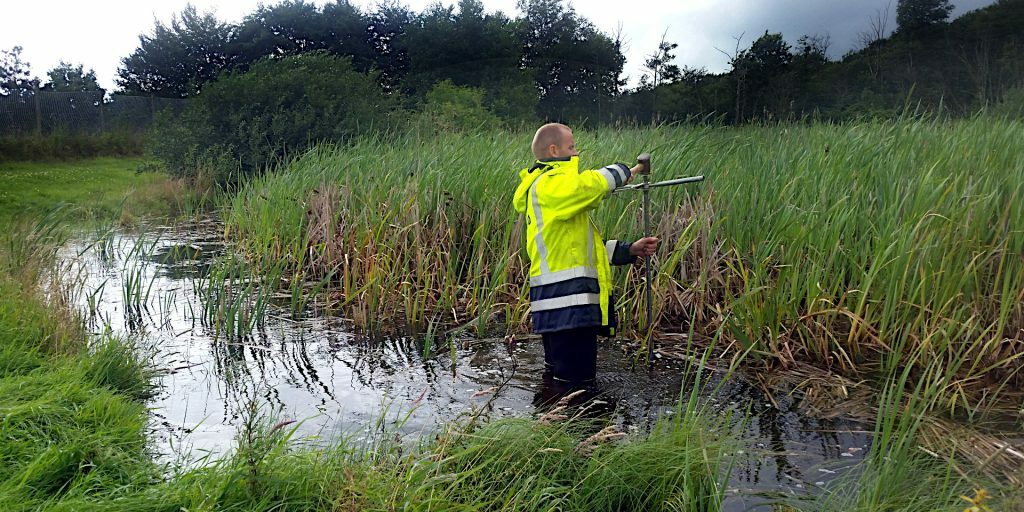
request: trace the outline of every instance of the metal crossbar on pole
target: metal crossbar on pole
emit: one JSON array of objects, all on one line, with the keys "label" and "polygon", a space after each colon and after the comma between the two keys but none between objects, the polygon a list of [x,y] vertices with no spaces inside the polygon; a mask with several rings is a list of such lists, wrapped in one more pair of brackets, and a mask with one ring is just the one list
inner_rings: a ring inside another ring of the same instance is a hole
[{"label": "metal crossbar on pole", "polygon": [[638,190],[642,190],[646,188],[654,188],[692,183],[703,181],[705,176],[700,175],[698,176],[688,177],[675,179],[652,183],[644,183],[632,185],[628,185],[618,188],[613,191],[615,193],[626,191]]}]

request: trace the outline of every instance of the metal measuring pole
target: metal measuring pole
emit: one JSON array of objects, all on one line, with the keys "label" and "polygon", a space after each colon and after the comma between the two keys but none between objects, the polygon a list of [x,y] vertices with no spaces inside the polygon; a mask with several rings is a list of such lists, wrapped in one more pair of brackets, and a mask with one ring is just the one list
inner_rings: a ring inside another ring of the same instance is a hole
[{"label": "metal measuring pole", "polygon": [[[651,276],[650,268],[651,266],[651,257],[647,256],[644,263],[645,273],[646,311],[646,337],[648,365],[653,364],[653,342],[652,344],[653,324],[652,293]],[[641,166],[640,172],[643,178],[641,186],[643,193],[643,209],[644,237],[650,237],[650,203],[649,196],[650,186],[649,177],[651,170],[651,156],[647,153],[643,153],[637,157],[637,161]]]},{"label": "metal measuring pole", "polygon": [[[643,194],[644,237],[649,237],[651,229],[650,222],[650,209],[649,190],[654,188],[700,182],[704,180],[704,175],[674,179],[652,183],[648,180],[651,170],[651,156],[647,153],[643,153],[636,158],[642,168],[637,172],[643,176],[643,182],[636,185],[629,185],[617,188],[615,192],[634,190],[641,190]],[[647,332],[646,340],[647,348],[647,356],[649,365],[653,364],[653,306],[651,276],[651,260],[648,256],[645,262],[645,273]]]}]

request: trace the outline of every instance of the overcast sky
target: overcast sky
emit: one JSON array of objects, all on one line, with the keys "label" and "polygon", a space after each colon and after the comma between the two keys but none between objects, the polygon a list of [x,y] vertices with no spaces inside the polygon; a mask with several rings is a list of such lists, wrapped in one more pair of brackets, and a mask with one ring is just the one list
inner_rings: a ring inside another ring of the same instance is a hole
[{"label": "overcast sky", "polygon": [[[667,40],[678,44],[676,64],[718,72],[727,69],[727,59],[716,47],[731,53],[737,44],[734,38],[743,34],[742,46],[746,47],[766,30],[782,33],[791,45],[803,34],[829,35],[832,43],[830,52],[835,59],[857,45],[858,33],[867,29],[879,11],[889,11],[888,30],[895,28],[895,0],[578,0],[571,3],[578,13],[592,21],[598,28],[609,34],[621,29],[627,43],[625,72],[633,84],[641,73],[644,56],[655,49],[663,33],[667,32]],[[186,6],[188,0],[52,0],[35,2],[6,2],[0,17],[0,49],[23,46],[22,57],[31,64],[33,75],[42,76],[62,59],[94,69],[102,86],[112,90],[120,59],[128,55],[137,47],[139,34],[152,32],[155,19],[167,21]],[[260,2],[253,0],[191,0],[200,11],[212,11],[223,21],[235,22],[254,10]],[[487,10],[517,15],[516,0],[482,0]],[[996,0],[954,0],[954,18],[968,11],[992,4]],[[436,0],[403,0],[417,12]],[[355,4],[367,9],[376,4],[377,0],[354,0]],[[442,0],[442,4],[454,4],[455,0]]]}]

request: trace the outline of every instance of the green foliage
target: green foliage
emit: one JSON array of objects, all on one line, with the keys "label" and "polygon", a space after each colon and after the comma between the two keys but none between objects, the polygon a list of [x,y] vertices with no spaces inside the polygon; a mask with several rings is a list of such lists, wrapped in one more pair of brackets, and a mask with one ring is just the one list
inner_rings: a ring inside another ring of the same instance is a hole
[{"label": "green foliage", "polygon": [[1004,94],[1003,101],[997,107],[997,111],[1005,113],[1008,115],[1018,117],[1024,117],[1024,87],[1018,87],[1007,90]]},{"label": "green foliage", "polygon": [[562,0],[523,0],[518,3],[524,14],[521,37],[523,48],[522,62],[532,74],[540,93],[538,116],[545,120],[555,121],[600,122],[610,111],[607,106],[602,109],[619,90],[623,84],[620,77],[625,61],[621,50],[622,42],[599,31],[589,20],[578,15],[572,7],[563,5]]},{"label": "green foliage", "polygon": [[334,55],[350,57],[354,67],[361,72],[368,72],[373,63],[373,51],[367,36],[368,18],[358,8],[346,1],[328,3],[321,8],[301,0],[295,1],[290,0],[270,5],[260,5],[255,12],[246,16],[242,23],[233,31],[226,49],[231,65],[243,69],[267,56],[289,56],[314,51],[326,51]]},{"label": "green foliage", "polygon": [[102,339],[92,343],[88,357],[83,361],[82,368],[84,376],[90,383],[141,402],[152,395],[155,374],[145,355],[139,348],[126,341],[114,339]]},{"label": "green foliage", "polygon": [[430,6],[415,19],[400,42],[409,56],[410,69],[403,82],[403,87],[414,94],[421,95],[439,82],[448,80],[457,85],[493,89],[517,69],[521,49],[515,33],[515,22],[500,14],[485,14],[483,5],[477,0],[460,0],[458,10],[438,4]]},{"label": "green foliage", "polygon": [[459,131],[469,133],[483,129],[492,129],[502,122],[484,106],[484,91],[475,88],[454,86],[451,81],[446,80],[437,84],[427,93],[426,102],[420,120],[424,128],[446,131]]},{"label": "green foliage", "polygon": [[203,94],[191,100],[178,120],[164,116],[158,121],[151,139],[151,151],[177,176],[194,177],[200,168],[213,168],[216,182],[226,184],[256,174],[280,161],[301,153],[314,144],[322,141],[345,142],[358,135],[389,129],[399,118],[396,99],[382,91],[373,76],[360,73],[353,69],[348,59],[321,53],[312,53],[277,59],[266,59],[255,64],[246,72],[229,74],[204,88]]},{"label": "green foliage", "polygon": [[62,60],[56,67],[46,72],[50,81],[40,89],[44,90],[58,92],[103,92],[96,79],[95,72],[91,69],[87,72],[84,71],[82,64],[75,66]]},{"label": "green foliage", "polygon": [[172,18],[170,26],[157,21],[152,33],[139,35],[139,47],[121,61],[117,81],[122,90],[130,94],[151,95],[182,98],[195,94],[203,84],[213,80],[227,65],[226,47],[230,37],[229,27],[216,19],[212,13],[199,14],[193,5],[188,5],[180,14]]},{"label": "green foliage", "polygon": [[261,6],[237,25],[224,24],[189,7],[166,25],[157,23],[152,33],[141,36],[139,48],[121,62],[119,84],[127,92],[172,97],[193,97],[225,70],[241,73],[260,60],[318,52],[349,58],[353,68],[361,72],[371,71],[387,92],[409,94],[421,100],[435,84],[448,79],[455,85],[483,88],[487,107],[503,119],[517,125],[537,117],[597,121],[611,119],[611,101],[625,83],[620,79],[624,63],[621,41],[610,38],[560,0],[531,0],[522,4],[523,17],[510,18],[500,13],[486,13],[480,0],[459,0],[457,9],[436,4],[417,14],[398,2],[381,2],[365,13],[345,0],[320,7],[304,0],[291,0],[268,6]]},{"label": "green foliage", "polygon": [[48,312],[44,306],[35,301],[22,300],[24,292],[12,280],[2,279],[0,283],[0,316],[0,379],[7,377],[26,374],[43,364],[42,351],[44,347],[36,346],[33,341],[46,339],[53,331],[48,318]]},{"label": "green foliage", "polygon": [[896,11],[897,15],[896,21],[900,32],[909,32],[944,21],[948,18],[954,7],[949,0],[899,0]]},{"label": "green foliage", "polygon": [[663,36],[659,44],[656,52],[648,56],[644,63],[644,68],[650,72],[650,75],[642,75],[640,81],[641,87],[648,86],[654,88],[659,85],[671,83],[681,78],[681,71],[678,65],[672,63],[676,56],[670,52],[678,48],[678,43],[671,43],[666,41]]},{"label": "green foliage", "polygon": [[69,493],[114,493],[128,483],[153,479],[156,475],[156,466],[147,458],[145,432],[145,406],[86,379],[74,359],[55,358],[26,375],[10,375],[0,378],[0,408],[5,420],[0,423],[0,435],[5,441],[0,447],[0,495],[9,506],[31,508]]}]

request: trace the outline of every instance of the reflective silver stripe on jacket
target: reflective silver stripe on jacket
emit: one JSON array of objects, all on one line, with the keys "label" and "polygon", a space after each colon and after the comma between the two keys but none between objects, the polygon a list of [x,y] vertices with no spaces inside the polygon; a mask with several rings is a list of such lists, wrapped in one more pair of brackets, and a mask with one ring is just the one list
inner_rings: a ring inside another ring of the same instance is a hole
[{"label": "reflective silver stripe on jacket", "polygon": [[587,219],[588,225],[588,264],[592,266],[595,265],[594,255],[595,249],[595,239],[594,235],[593,222],[589,218]]},{"label": "reflective silver stripe on jacket", "polygon": [[599,171],[604,177],[608,183],[609,190],[613,190],[618,187],[622,186],[626,183],[628,170],[617,164],[602,167]]},{"label": "reflective silver stripe on jacket", "polygon": [[532,204],[536,221],[536,230],[535,241],[540,259],[541,273],[546,275],[550,272],[547,260],[548,252],[542,236],[543,220],[540,206],[537,195],[537,187],[540,181],[543,176],[539,176],[534,182],[531,187],[530,192],[532,199]]},{"label": "reflective silver stripe on jacket", "polygon": [[531,277],[529,281],[530,286],[541,286],[569,280],[581,277],[584,277],[597,279],[598,277],[596,269],[589,266],[578,266],[567,269]]},{"label": "reflective silver stripe on jacket", "polygon": [[613,261],[614,252],[617,245],[617,240],[609,240],[605,243],[605,247],[609,263]]},{"label": "reflective silver stripe on jacket", "polygon": [[531,301],[531,312],[537,312],[558,309],[581,305],[600,305],[600,295],[595,293],[580,293],[561,297]]},{"label": "reflective silver stripe on jacket", "polygon": [[610,191],[622,185],[624,181],[622,178],[620,173],[612,166],[608,166],[597,170],[606,180],[608,184],[608,190]]}]

